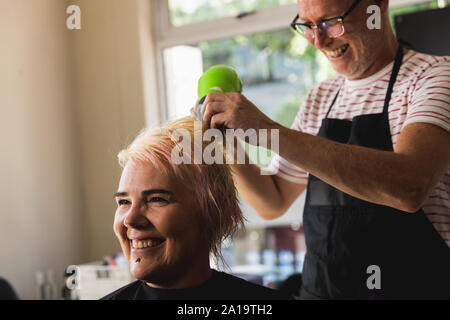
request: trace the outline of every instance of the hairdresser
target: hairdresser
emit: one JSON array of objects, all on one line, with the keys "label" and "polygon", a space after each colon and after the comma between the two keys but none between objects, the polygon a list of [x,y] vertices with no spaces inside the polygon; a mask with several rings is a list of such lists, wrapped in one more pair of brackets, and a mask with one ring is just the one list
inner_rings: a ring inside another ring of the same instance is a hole
[{"label": "hairdresser", "polygon": [[[450,57],[431,56],[402,48],[393,33],[388,14],[389,0],[298,0],[298,13],[291,26],[327,57],[338,76],[321,82],[310,90],[299,111],[291,128],[286,128],[270,119],[240,93],[213,93],[208,95],[201,110],[205,125],[217,128],[278,130],[279,141],[271,141],[272,145],[279,142],[279,151],[271,165],[272,175],[260,175],[260,168],[251,164],[233,164],[235,182],[240,196],[254,208],[262,218],[270,220],[281,216],[301,193],[306,190],[306,201],[303,214],[307,251],[303,272],[301,299],[347,299],[450,298],[450,292],[450,141]],[[367,8],[372,5],[380,6],[381,28],[369,30],[367,26]]]}]

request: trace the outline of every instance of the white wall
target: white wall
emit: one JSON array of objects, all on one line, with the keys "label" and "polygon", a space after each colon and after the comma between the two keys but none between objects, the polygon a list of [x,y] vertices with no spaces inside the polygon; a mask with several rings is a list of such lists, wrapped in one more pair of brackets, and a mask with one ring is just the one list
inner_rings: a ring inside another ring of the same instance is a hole
[{"label": "white wall", "polygon": [[112,194],[116,192],[121,171],[117,161],[117,153],[128,144],[145,125],[147,119],[149,123],[159,122],[159,109],[156,85],[155,59],[151,21],[150,2],[146,0],[82,0],[72,2],[80,6],[82,13],[82,29],[73,33],[72,50],[74,58],[76,104],[81,155],[83,194],[85,201],[85,221],[87,245],[86,250],[88,260],[97,260],[105,255],[120,251],[119,244],[113,233],[112,225],[116,206]]},{"label": "white wall", "polygon": [[[0,0],[0,104],[2,149],[0,159],[0,276],[9,280],[23,299],[35,299],[34,277],[36,271],[52,269],[59,280],[67,266],[100,259],[106,255],[120,250],[112,230],[115,205],[112,196],[117,187],[120,170],[116,158],[118,151],[129,143],[146,122],[153,123],[159,121],[159,111],[151,26],[150,1],[144,0]],[[66,8],[71,3],[79,5],[82,13],[82,29],[70,31],[66,28]]]},{"label": "white wall", "polygon": [[74,110],[69,51],[68,31],[65,27],[65,14],[66,2],[61,0],[0,0],[0,104],[1,116],[0,135],[1,139],[0,176],[0,276],[9,280],[17,290],[21,298],[34,299],[34,271],[53,269],[56,277],[61,278],[65,267],[69,264],[82,259],[83,245],[82,229],[83,203],[80,186],[78,162],[79,154],[77,147],[73,118]]}]

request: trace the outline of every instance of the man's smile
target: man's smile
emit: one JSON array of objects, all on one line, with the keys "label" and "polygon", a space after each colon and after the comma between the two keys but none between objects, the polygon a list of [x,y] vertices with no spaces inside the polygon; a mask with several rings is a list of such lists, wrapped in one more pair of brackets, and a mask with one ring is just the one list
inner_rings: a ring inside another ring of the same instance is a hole
[{"label": "man's smile", "polygon": [[338,58],[344,55],[348,48],[349,48],[349,44],[345,44],[341,46],[331,50],[332,49],[323,49],[324,54],[329,58]]}]

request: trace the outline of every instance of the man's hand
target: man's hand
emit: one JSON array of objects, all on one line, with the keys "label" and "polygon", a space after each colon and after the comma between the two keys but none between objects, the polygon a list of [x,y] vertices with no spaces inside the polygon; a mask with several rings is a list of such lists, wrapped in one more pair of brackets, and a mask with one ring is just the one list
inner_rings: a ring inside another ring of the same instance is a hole
[{"label": "man's hand", "polygon": [[204,124],[210,128],[242,129],[245,131],[249,129],[253,129],[257,130],[262,129],[273,129],[278,128],[281,126],[269,118],[262,112],[251,102],[246,97],[239,93],[210,93],[205,100],[201,110]]},{"label": "man's hand", "polygon": [[[261,168],[249,162],[247,154],[245,164],[236,164],[237,160],[232,161],[232,171],[234,180],[240,196],[252,207],[254,208],[263,219],[268,220],[274,219],[281,216],[291,205],[305,189],[306,185],[291,182],[275,175],[261,175]],[[255,106],[242,95],[238,93],[230,93],[226,94],[218,93],[210,93],[204,103],[201,111],[204,120],[208,127],[219,128],[242,129],[245,131],[250,128],[261,129],[277,128],[281,126],[271,120],[266,116]],[[190,114],[194,119],[198,120],[197,110],[198,100],[190,110]],[[234,158],[238,153],[237,148],[243,148],[234,136]],[[205,108],[209,113],[208,119],[205,119]],[[224,118],[223,122],[216,120],[219,116]],[[210,102],[211,110],[208,106],[208,100]]]}]

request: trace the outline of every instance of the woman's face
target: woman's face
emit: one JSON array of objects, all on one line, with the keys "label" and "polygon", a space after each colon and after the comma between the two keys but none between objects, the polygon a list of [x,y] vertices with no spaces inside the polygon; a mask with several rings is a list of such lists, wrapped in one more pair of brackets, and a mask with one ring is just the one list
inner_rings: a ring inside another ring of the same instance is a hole
[{"label": "woman's face", "polygon": [[135,278],[146,281],[150,286],[172,288],[183,287],[182,283],[188,282],[199,272],[204,272],[205,268],[209,269],[209,249],[201,237],[200,223],[197,212],[198,208],[195,204],[195,197],[183,185],[149,163],[128,161],[122,173],[118,190],[115,197],[118,206],[115,214],[114,231],[120,242],[124,254],[130,265],[130,271]]}]

